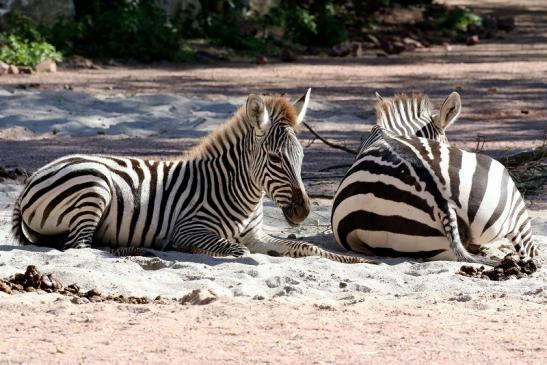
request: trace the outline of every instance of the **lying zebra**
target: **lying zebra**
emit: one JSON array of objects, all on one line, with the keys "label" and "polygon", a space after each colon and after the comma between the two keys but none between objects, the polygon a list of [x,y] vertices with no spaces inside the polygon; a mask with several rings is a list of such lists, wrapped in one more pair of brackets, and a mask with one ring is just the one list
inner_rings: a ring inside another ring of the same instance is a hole
[{"label": "lying zebra", "polygon": [[300,176],[303,157],[303,150],[295,134],[295,129],[305,116],[310,94],[310,90],[293,105],[281,96],[249,96],[246,105],[236,112],[230,121],[220,127],[195,148],[180,159],[170,160],[148,160],[110,156],[84,155],[73,155],[61,158],[43,167],[33,174],[16,202],[12,222],[12,231],[20,243],[52,246],[61,249],[88,247],[92,245],[106,245],[123,252],[135,247],[196,252],[217,256],[241,256],[247,251],[279,256],[319,256],[345,263],[369,262],[364,259],[329,252],[308,243],[278,239],[265,234],[261,227],[263,217],[262,198],[266,192],[282,210],[288,222],[298,224],[306,218],[310,210],[309,200]]},{"label": "lying zebra", "polygon": [[537,256],[537,248],[532,240],[530,221],[522,197],[504,166],[487,156],[463,151],[449,146],[445,134],[445,129],[458,118],[461,108],[460,96],[454,92],[444,102],[438,115],[433,115],[429,99],[423,95],[406,96],[400,95],[390,98],[379,98],[376,105],[377,123],[368,139],[363,142],[354,163],[343,179],[335,196],[332,211],[332,227],[337,242],[346,249],[368,254],[456,260],[493,264],[493,261],[469,253],[464,246],[473,245],[482,246],[504,237],[509,238],[522,259]]}]

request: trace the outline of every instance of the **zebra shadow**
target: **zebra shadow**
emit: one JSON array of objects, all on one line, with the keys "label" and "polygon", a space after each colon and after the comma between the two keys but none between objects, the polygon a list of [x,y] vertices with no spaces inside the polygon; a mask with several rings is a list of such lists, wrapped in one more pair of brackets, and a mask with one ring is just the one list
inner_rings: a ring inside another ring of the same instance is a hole
[{"label": "zebra shadow", "polygon": [[353,251],[346,251],[336,243],[332,234],[324,234],[320,233],[315,235],[301,237],[302,240],[313,244],[323,249],[333,252],[345,255],[357,257],[361,257],[375,261],[381,264],[385,264],[391,266],[403,263],[408,263],[412,264],[425,262],[425,260],[408,257],[397,257],[377,256],[371,253],[370,255],[361,254]]},{"label": "zebra shadow", "polygon": [[253,256],[257,255],[238,257],[214,257],[202,254],[187,253],[175,251],[160,251],[149,249],[145,250],[145,255],[139,256],[126,256],[120,257],[112,254],[109,247],[101,247],[70,249],[63,251],[50,247],[31,245],[6,245],[0,245],[0,259],[2,259],[2,252],[10,252],[15,255],[15,251],[26,251],[30,254],[27,261],[31,265],[36,258],[36,264],[42,264],[41,261],[45,263],[51,258],[65,255],[67,259],[74,258],[75,264],[83,259],[87,260],[100,259],[111,260],[115,262],[121,260],[131,261],[136,263],[146,270],[156,270],[169,267],[176,268],[182,267],[186,264],[201,264],[207,266],[215,266],[229,263],[256,266],[260,264],[263,260]]}]

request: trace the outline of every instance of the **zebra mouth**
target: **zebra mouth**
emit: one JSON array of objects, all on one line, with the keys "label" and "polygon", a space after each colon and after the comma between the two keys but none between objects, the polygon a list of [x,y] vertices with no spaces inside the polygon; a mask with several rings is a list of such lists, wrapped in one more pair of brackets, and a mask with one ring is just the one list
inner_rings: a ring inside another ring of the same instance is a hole
[{"label": "zebra mouth", "polygon": [[286,220],[291,226],[295,226],[300,224],[305,220],[309,213],[309,205],[306,204],[302,205],[292,205],[288,207],[282,209],[284,216]]},{"label": "zebra mouth", "polygon": [[301,223],[305,220],[308,215],[310,211],[310,205],[309,200],[305,192],[298,188],[292,188],[292,198],[290,204],[287,206],[282,208],[283,213],[285,218],[290,225],[297,225]]}]

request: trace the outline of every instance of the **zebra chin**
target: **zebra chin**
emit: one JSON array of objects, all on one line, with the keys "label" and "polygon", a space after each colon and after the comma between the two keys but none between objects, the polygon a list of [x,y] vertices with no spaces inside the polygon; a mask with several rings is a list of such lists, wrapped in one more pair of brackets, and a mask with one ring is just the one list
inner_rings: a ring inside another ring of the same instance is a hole
[{"label": "zebra chin", "polygon": [[310,212],[310,204],[309,199],[305,191],[300,190],[302,189],[292,188],[292,196],[291,203],[287,206],[282,208],[283,213],[285,218],[289,224],[293,225],[297,225],[301,223],[306,219]]}]

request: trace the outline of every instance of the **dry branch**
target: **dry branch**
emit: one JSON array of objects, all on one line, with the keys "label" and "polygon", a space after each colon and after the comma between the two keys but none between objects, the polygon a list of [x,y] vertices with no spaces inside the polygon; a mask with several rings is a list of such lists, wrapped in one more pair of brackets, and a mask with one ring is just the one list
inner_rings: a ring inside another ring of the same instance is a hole
[{"label": "dry branch", "polygon": [[344,151],[354,155],[358,154],[357,153],[357,151],[348,148],[342,145],[329,141],[322,136],[311,127],[308,123],[304,121],[303,123],[306,128],[318,139],[330,147]]}]

